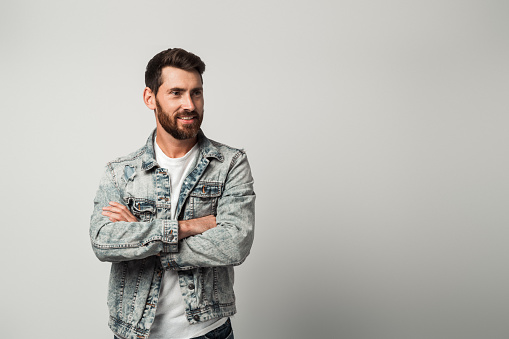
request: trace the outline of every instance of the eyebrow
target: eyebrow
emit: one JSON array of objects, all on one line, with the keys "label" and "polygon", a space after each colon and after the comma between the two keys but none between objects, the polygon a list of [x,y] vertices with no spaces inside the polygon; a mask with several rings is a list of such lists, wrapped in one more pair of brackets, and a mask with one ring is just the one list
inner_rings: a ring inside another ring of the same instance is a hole
[{"label": "eyebrow", "polygon": [[185,91],[185,89],[176,87],[174,87],[169,89],[168,88],[168,92],[177,91]]},{"label": "eyebrow", "polygon": [[[187,90],[182,88],[177,87],[173,87],[173,88],[168,89],[168,92],[177,91],[184,92]],[[190,90],[191,92],[196,91],[198,90],[203,91],[203,87],[195,87],[197,88],[193,88]]]}]

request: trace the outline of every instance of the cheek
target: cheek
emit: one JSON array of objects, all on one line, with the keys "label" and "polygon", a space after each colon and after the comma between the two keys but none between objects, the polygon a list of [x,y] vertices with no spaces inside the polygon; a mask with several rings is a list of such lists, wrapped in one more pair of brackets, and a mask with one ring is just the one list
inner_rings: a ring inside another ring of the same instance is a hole
[{"label": "cheek", "polygon": [[201,113],[203,113],[204,103],[203,99],[199,100],[198,99],[195,103],[196,110],[197,110]]},{"label": "cheek", "polygon": [[179,110],[179,106],[175,105],[165,105],[162,110],[162,112],[165,116],[170,117],[171,117]]}]

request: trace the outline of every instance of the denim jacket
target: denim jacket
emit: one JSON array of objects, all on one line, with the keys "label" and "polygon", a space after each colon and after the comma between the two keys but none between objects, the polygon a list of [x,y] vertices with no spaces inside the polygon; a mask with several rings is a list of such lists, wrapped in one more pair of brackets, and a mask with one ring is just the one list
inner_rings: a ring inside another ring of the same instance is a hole
[{"label": "denim jacket", "polygon": [[[94,201],[94,211],[91,219],[90,236],[93,249],[99,260],[112,262],[108,294],[109,326],[119,337],[132,339],[147,338],[154,319],[164,270],[177,270],[188,320],[191,324],[216,318],[230,316],[236,313],[235,298],[233,290],[234,276],[233,266],[241,264],[249,254],[254,234],[254,213],[255,195],[250,167],[245,152],[207,139],[200,130],[198,137],[200,152],[195,167],[186,178],[182,186],[176,210],[179,220],[186,220],[215,214],[217,226],[201,234],[178,240],[178,221],[170,218],[170,180],[166,170],[159,167],[155,159],[153,143],[155,139],[155,130],[148,139],[146,145],[137,151],[107,164]],[[112,222],[102,214],[102,207],[108,206],[110,201],[115,201],[128,207],[139,222]]]}]

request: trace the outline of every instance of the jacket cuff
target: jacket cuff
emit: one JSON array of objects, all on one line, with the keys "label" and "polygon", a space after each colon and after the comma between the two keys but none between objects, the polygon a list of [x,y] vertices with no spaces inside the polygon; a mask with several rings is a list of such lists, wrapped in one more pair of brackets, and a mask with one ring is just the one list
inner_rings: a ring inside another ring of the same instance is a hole
[{"label": "jacket cuff", "polygon": [[180,267],[175,260],[175,257],[176,253],[162,253],[160,257],[160,259],[162,267],[166,270],[178,270],[181,268]]},{"label": "jacket cuff", "polygon": [[163,244],[163,252],[178,252],[178,220],[162,220],[162,232],[163,236],[162,240]]}]

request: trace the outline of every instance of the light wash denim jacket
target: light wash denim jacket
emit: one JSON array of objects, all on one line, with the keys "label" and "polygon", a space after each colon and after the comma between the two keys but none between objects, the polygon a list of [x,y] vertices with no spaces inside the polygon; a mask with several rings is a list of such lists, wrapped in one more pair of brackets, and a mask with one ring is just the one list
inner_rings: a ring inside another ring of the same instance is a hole
[{"label": "light wash denim jacket", "polygon": [[[236,313],[235,298],[233,289],[234,277],[233,266],[241,264],[250,252],[254,234],[255,195],[250,167],[245,152],[207,139],[200,130],[198,138],[200,153],[195,167],[186,178],[181,189],[176,213],[181,221],[214,214],[218,226],[201,234],[178,241],[178,221],[170,218],[170,183],[168,173],[156,163],[153,146],[155,130],[144,147],[129,155],[108,163],[94,201],[94,211],[91,219],[90,236],[93,249],[99,260],[112,262],[109,284],[108,303],[110,316],[109,326],[120,338],[147,338],[154,319],[164,270],[178,270],[180,286],[185,305],[187,319],[191,324],[215,318],[230,316]],[[111,200],[126,205],[137,218],[139,222],[110,222],[108,218],[102,215],[102,210]]]}]

